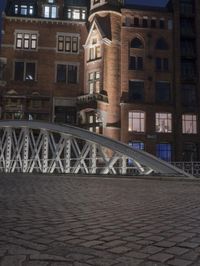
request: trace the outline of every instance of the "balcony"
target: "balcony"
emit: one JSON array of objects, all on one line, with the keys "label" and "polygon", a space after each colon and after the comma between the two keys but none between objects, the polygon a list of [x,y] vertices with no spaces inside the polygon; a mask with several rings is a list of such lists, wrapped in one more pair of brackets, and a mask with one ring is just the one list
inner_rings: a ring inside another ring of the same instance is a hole
[{"label": "balcony", "polygon": [[77,97],[77,105],[78,105],[80,109],[85,108],[92,108],[96,109],[97,107],[97,102],[101,102],[108,103],[108,96],[104,94],[92,93],[94,94],[88,94]]}]

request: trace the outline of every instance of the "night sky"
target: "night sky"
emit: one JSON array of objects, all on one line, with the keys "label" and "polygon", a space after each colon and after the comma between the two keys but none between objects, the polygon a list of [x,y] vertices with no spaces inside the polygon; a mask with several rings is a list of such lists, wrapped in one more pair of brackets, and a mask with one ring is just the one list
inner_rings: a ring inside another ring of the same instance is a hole
[{"label": "night sky", "polygon": [[[131,4],[137,4],[152,5],[161,6],[165,5],[168,1],[169,0],[126,0],[126,3]],[[0,9],[1,11],[4,5],[5,1],[6,0],[0,0]]]}]

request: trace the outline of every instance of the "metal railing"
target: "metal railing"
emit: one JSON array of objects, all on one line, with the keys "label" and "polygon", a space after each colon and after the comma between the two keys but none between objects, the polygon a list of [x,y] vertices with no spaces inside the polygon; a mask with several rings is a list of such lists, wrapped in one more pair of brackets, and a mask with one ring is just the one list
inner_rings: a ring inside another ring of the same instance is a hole
[{"label": "metal railing", "polygon": [[191,175],[196,177],[200,177],[200,161],[196,161],[186,162],[180,161],[182,162],[172,162],[171,164],[182,170],[187,173],[191,174]]}]

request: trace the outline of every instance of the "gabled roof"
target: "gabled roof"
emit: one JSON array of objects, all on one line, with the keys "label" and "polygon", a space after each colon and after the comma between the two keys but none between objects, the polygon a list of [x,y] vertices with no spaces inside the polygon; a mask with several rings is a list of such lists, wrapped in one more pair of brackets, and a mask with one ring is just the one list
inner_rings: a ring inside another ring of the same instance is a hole
[{"label": "gabled roof", "polygon": [[93,21],[91,26],[89,30],[89,33],[87,39],[85,43],[87,46],[87,44],[89,41],[93,31],[95,29],[97,30],[102,39],[106,39],[110,41],[112,40],[111,25],[110,16],[108,15],[104,17],[101,17],[97,15]]}]

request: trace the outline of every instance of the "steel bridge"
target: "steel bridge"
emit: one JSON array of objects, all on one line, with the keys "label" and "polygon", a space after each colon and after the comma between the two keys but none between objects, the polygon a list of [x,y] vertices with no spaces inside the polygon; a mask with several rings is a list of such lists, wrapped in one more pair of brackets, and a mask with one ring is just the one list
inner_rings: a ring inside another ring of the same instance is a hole
[{"label": "steel bridge", "polygon": [[190,175],[175,167],[143,151],[137,150],[122,143],[108,138],[104,136],[93,133],[83,129],[68,125],[61,125],[35,121],[0,121],[0,172],[12,173],[15,172],[30,173],[37,172],[41,173],[88,174],[98,174],[127,175],[155,175],[186,176],[190,177]]}]

